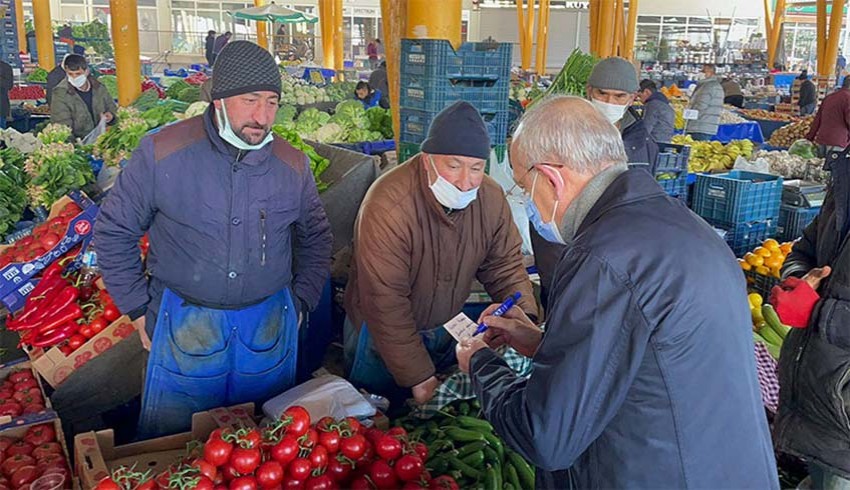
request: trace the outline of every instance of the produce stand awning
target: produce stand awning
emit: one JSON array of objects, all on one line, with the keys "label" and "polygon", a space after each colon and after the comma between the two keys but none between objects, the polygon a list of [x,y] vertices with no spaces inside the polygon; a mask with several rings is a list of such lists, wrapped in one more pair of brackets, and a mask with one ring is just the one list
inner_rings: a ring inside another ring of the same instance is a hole
[{"label": "produce stand awning", "polygon": [[268,5],[253,7],[238,10],[228,13],[233,17],[237,19],[283,23],[314,23],[318,22],[318,18],[314,16],[289,8],[272,3]]}]

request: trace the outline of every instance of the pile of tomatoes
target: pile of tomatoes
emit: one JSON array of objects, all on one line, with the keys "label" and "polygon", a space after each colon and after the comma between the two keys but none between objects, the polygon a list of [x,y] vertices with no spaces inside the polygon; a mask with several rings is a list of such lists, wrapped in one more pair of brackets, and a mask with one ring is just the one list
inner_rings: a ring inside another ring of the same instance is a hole
[{"label": "pile of tomatoes", "polygon": [[63,475],[65,483],[64,488],[70,489],[72,480],[70,470],[67,463],[63,449],[56,437],[56,432],[53,425],[48,423],[36,425],[29,427],[21,440],[0,436],[0,483],[0,490],[29,490],[32,482],[42,476],[56,473]]},{"label": "pile of tomatoes", "polygon": [[38,382],[31,371],[25,369],[11,372],[0,386],[0,416],[18,417],[24,415],[45,411],[45,400]]},{"label": "pile of tomatoes", "polygon": [[447,476],[432,479],[424,467],[429,453],[425,444],[411,440],[403,428],[396,427],[385,432],[375,428],[366,428],[355,418],[350,417],[340,420],[325,416],[312,426],[309,414],[303,407],[294,406],[287,409],[278,421],[263,428],[219,429],[211,434],[201,449],[190,450],[187,458],[157,476],[143,474],[120,467],[112,476],[98,483],[96,490],[152,490],[156,489],[239,490],[293,489],[322,490],[349,488],[356,490],[399,489],[457,489],[456,481]]},{"label": "pile of tomatoes", "polygon": [[38,258],[50,251],[62,240],[67,231],[69,224],[82,210],[76,203],[70,202],[64,206],[57,216],[36,226],[33,230],[32,234],[22,238],[0,253],[0,269],[11,263],[24,263]]}]

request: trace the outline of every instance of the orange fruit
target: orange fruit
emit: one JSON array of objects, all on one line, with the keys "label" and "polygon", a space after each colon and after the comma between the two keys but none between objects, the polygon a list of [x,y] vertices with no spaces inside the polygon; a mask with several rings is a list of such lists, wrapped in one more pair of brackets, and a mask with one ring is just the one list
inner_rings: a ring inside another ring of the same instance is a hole
[{"label": "orange fruit", "polygon": [[770,270],[772,276],[776,278],[780,278],[781,274],[781,266],[779,267],[771,267]]},{"label": "orange fruit", "polygon": [[742,259],[738,259],[738,262],[743,271],[748,271],[752,270],[752,266],[746,261]]},{"label": "orange fruit", "polygon": [[771,251],[772,253],[779,252],[781,247],[779,243],[774,239],[770,238],[770,239],[765,240],[762,245],[765,248]]},{"label": "orange fruit", "polygon": [[764,257],[757,255],[753,253],[749,253],[744,256],[744,260],[750,265],[754,267],[758,267],[763,266],[764,262]]},{"label": "orange fruit", "polygon": [[771,275],[770,274],[770,269],[766,267],[762,266],[758,266],[756,267],[755,268],[755,272],[760,275],[767,276]]},{"label": "orange fruit", "polygon": [[785,255],[787,255],[791,253],[793,247],[793,243],[789,242],[785,242],[787,243],[783,243],[780,247],[781,252]]},{"label": "orange fruit", "polygon": [[764,247],[761,247],[761,246],[756,248],[753,252],[754,254],[759,255],[763,257],[769,257],[772,255],[771,251]]},{"label": "orange fruit", "polygon": [[763,263],[765,267],[772,269],[777,269],[782,266],[783,262],[780,256],[771,256],[766,258],[765,258]]}]

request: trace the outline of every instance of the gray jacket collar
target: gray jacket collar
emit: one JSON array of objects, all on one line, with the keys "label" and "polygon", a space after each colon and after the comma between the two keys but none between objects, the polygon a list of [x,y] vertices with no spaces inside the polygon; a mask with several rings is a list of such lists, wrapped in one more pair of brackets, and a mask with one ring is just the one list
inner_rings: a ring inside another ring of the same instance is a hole
[{"label": "gray jacket collar", "polygon": [[621,163],[610,166],[592,178],[574,201],[570,204],[562,221],[560,230],[563,238],[568,242],[573,241],[579,228],[593,207],[616,178],[629,169],[627,163]]}]

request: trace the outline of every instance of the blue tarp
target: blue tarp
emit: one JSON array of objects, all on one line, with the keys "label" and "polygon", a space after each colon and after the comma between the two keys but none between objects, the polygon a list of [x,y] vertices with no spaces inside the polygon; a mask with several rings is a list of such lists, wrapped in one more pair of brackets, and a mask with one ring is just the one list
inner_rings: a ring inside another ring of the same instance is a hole
[{"label": "blue tarp", "polygon": [[759,123],[755,122],[748,122],[744,123],[719,125],[718,132],[712,139],[712,141],[720,141],[726,144],[733,140],[739,140],[748,139],[757,144],[762,144],[765,140]]},{"label": "blue tarp", "polygon": [[751,121],[758,123],[761,128],[762,133],[764,140],[769,140],[774,131],[791,123],[788,121],[784,121],[762,120],[754,119]]}]

